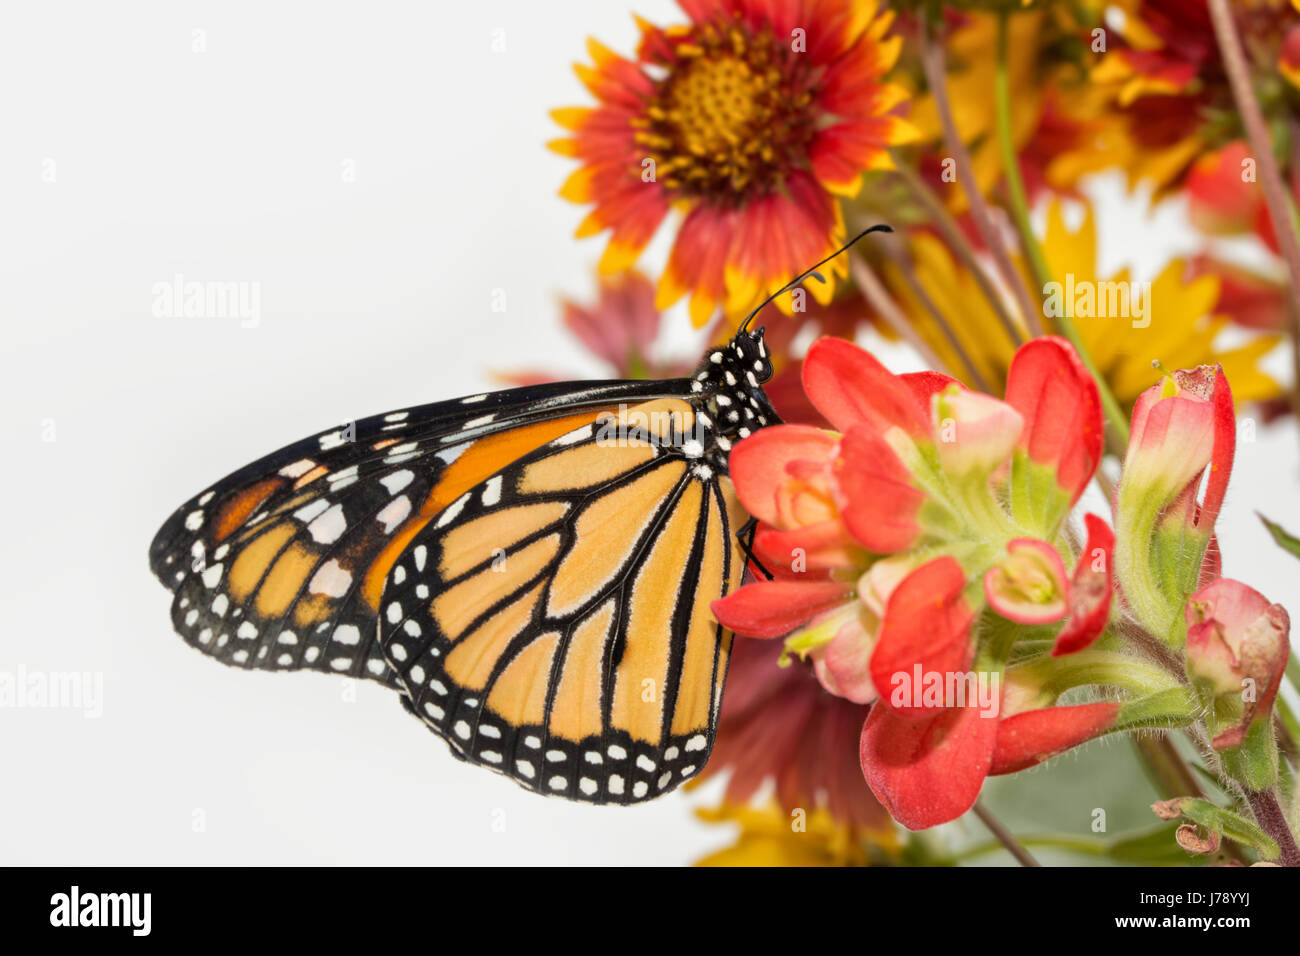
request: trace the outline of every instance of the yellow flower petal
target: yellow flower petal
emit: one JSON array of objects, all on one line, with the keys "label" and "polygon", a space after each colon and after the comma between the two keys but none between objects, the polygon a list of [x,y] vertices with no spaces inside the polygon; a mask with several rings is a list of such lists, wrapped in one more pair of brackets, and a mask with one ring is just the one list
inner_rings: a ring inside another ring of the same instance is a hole
[{"label": "yellow flower petal", "polygon": [[559,191],[560,197],[575,203],[582,204],[592,201],[595,197],[593,189],[594,169],[590,166],[582,166],[569,175]]},{"label": "yellow flower petal", "polygon": [[578,130],[587,116],[594,111],[589,108],[579,107],[553,108],[549,114],[554,121],[563,128],[572,131]]}]

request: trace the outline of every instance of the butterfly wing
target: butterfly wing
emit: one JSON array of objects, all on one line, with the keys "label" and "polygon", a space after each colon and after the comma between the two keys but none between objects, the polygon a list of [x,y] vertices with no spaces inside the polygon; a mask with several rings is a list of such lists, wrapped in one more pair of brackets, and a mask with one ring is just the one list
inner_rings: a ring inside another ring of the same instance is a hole
[{"label": "butterfly wing", "polygon": [[[709,604],[738,585],[744,562],[733,534],[745,518],[727,477],[682,449],[691,447],[659,432],[609,442],[601,438],[607,424],[627,425],[626,410],[556,437],[466,492],[417,533],[389,572],[380,610],[380,645],[402,691],[404,704],[464,759],[496,769],[534,791],[601,803],[633,803],[672,789],[702,769],[712,746],[731,636],[714,621]],[[642,405],[639,421],[671,420],[691,430],[692,405],[676,397]]]},{"label": "butterfly wing", "polygon": [[152,572],[173,592],[172,618],[175,629],[191,645],[231,666],[280,670],[312,669],[394,683],[375,641],[377,609],[388,570],[413,536],[468,489],[498,471],[501,466],[619,404],[659,394],[673,383],[603,382],[543,385],[467,397],[374,416],[309,437],[247,465],[188,501],[165,522],[150,546]]}]

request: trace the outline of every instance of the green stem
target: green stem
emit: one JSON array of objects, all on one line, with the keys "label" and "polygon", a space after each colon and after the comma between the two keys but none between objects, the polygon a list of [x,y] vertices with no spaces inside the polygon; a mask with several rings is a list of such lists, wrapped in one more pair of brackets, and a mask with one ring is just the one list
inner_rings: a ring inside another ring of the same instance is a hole
[{"label": "green stem", "polygon": [[972,808],[974,813],[995,836],[1000,846],[1006,849],[1021,866],[1030,867],[1037,867],[1041,864],[1030,854],[1010,831],[981,803],[977,801]]},{"label": "green stem", "polygon": [[1114,686],[1137,695],[1146,695],[1179,687],[1179,683],[1160,666],[1131,655],[1095,650],[1086,650],[1062,657],[1050,657],[1012,668],[1012,672],[1020,674],[1032,674],[1043,693],[1056,697],[1073,687],[1092,685]]},{"label": "green stem", "polygon": [[[995,107],[997,131],[1012,217],[1035,280],[1041,291],[1051,280],[1051,271],[1042,248],[1034,234],[1030,218],[1028,202],[1018,164],[1012,133],[1007,43],[1009,15],[1005,11],[999,14],[997,56],[995,68]],[[1096,381],[1104,414],[1110,427],[1109,434],[1112,452],[1122,459],[1130,439],[1128,420],[1083,343],[1069,315],[1055,317],[1058,328],[1074,347],[1089,373]]]},{"label": "green stem", "polygon": [[1163,799],[1171,799],[1182,796],[1204,797],[1204,793],[1198,781],[1177,750],[1171,738],[1165,734],[1153,735],[1136,735],[1132,738],[1135,748],[1145,764],[1150,779]]},{"label": "green stem", "polygon": [[[1275,711],[1282,726],[1288,738],[1288,743],[1292,747],[1300,744],[1300,723],[1294,710],[1280,693],[1275,697]],[[1295,754],[1293,750],[1288,749],[1288,756],[1294,760]]]},{"label": "green stem", "polygon": [[[1018,841],[1021,846],[1064,850],[1070,852],[1100,857],[1109,855],[1109,847],[1105,841],[1063,834],[1032,834],[1019,837]],[[1006,849],[1005,845],[995,840],[975,845],[956,853],[952,858],[957,863],[971,858]]]}]

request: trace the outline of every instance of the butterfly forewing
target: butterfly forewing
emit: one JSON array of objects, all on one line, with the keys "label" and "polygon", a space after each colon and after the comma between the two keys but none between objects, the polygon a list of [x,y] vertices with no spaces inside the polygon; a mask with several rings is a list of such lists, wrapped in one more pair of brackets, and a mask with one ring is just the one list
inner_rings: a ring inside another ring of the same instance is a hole
[{"label": "butterfly forewing", "polygon": [[[694,408],[681,398],[638,405],[566,433],[477,486],[416,535],[389,575],[380,622],[381,644],[411,710],[465,759],[491,767],[540,792],[603,803],[634,803],[674,788],[702,768],[711,748],[730,639],[709,612],[709,604],[736,586],[743,563],[733,534],[743,519],[729,480],[700,454],[710,436],[696,437]],[[669,422],[638,431],[628,423]]]},{"label": "butterfly forewing", "polygon": [[156,535],[149,552],[152,571],[174,593],[172,616],[175,628],[189,644],[233,666],[280,670],[313,669],[393,683],[375,643],[375,621],[384,582],[393,563],[414,534],[468,489],[492,474],[503,464],[586,421],[613,403],[661,390],[665,383],[612,382],[531,387],[475,396],[374,416],[314,435],[248,465],[191,499],[174,513]]}]

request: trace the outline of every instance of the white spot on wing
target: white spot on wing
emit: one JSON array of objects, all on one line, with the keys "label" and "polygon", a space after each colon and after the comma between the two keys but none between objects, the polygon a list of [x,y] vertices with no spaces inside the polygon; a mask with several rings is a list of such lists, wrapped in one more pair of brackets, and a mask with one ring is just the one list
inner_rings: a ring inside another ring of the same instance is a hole
[{"label": "white spot on wing", "polygon": [[408,469],[403,470],[387,475],[380,479],[381,482],[389,492],[393,496],[406,487],[414,479],[414,473]]},{"label": "white spot on wing", "polygon": [[[455,520],[469,499],[471,493],[467,492],[451,504],[447,506],[439,517],[435,525],[436,528],[441,528]],[[419,570],[423,570],[423,566],[421,562]]]},{"label": "white spot on wing", "polygon": [[331,559],[318,569],[310,581],[308,589],[310,593],[323,595],[336,598],[344,597],[348,592],[353,580],[351,572],[341,566],[337,559]]},{"label": "white spot on wing", "polygon": [[361,636],[359,628],[354,625],[343,625],[335,629],[332,635],[332,639],[338,643],[350,646],[354,646],[358,644]]},{"label": "white spot on wing", "polygon": [[552,444],[562,446],[571,445],[583,441],[592,437],[593,433],[593,427],[589,424],[559,437],[553,440]]},{"label": "white spot on wing", "polygon": [[394,499],[376,515],[376,520],[383,525],[385,534],[391,534],[397,525],[406,519],[412,509],[411,501],[405,494]]},{"label": "white spot on wing", "polygon": [[309,524],[308,531],[316,542],[322,544],[332,544],[343,534],[347,527],[343,509],[340,504],[334,504]]},{"label": "white spot on wing", "polygon": [[295,478],[300,477],[315,467],[315,462],[310,459],[300,459],[300,460],[290,464],[281,469],[279,473],[282,477]]},{"label": "white spot on wing", "polygon": [[208,588],[214,588],[220,582],[222,575],[223,565],[219,563],[209,567],[202,572],[201,577],[203,584]]},{"label": "white spot on wing", "polygon": [[326,451],[340,446],[345,443],[345,438],[341,429],[320,436],[319,445],[321,449]]},{"label": "white spot on wing", "polygon": [[329,501],[323,498],[311,501],[294,512],[294,517],[305,523],[311,521],[318,516],[329,507]]}]

